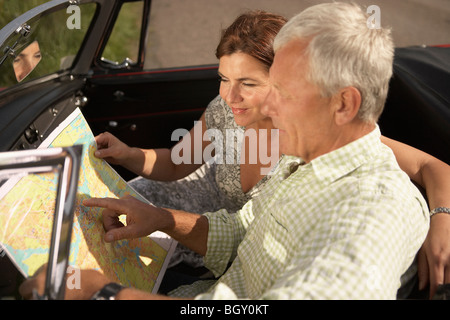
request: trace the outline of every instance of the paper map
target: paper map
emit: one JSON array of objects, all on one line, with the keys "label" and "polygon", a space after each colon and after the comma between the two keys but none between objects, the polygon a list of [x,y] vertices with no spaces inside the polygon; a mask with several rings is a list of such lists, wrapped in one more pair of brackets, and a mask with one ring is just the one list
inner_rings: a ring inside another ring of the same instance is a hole
[{"label": "paper map", "polygon": [[[112,245],[103,241],[104,231],[101,219],[101,209],[84,207],[81,203],[83,199],[90,197],[106,197],[119,198],[128,194],[138,198],[142,201],[146,201],[131,188],[105,161],[95,158],[93,153],[96,149],[94,137],[80,110],[76,109],[43,143],[39,148],[72,146],[79,143],[84,146],[73,228],[69,264],[82,269],[97,269],[116,282],[150,292],[156,292],[164,274],[170,256],[176,246],[176,242],[163,233],[155,233],[148,237],[130,240],[115,241]],[[25,277],[30,276],[44,263],[48,261],[49,249],[55,204],[57,178],[54,173],[29,175],[19,179],[10,179],[0,189],[0,244]]]}]

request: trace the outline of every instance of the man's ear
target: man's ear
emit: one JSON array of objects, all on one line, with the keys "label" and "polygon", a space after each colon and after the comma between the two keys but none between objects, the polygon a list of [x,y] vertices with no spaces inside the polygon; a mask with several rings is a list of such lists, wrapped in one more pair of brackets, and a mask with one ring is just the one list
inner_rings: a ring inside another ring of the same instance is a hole
[{"label": "man's ear", "polygon": [[335,121],[337,125],[344,125],[354,120],[357,115],[360,108],[362,99],[360,91],[354,87],[345,87],[338,92],[335,96],[336,101],[335,108]]}]

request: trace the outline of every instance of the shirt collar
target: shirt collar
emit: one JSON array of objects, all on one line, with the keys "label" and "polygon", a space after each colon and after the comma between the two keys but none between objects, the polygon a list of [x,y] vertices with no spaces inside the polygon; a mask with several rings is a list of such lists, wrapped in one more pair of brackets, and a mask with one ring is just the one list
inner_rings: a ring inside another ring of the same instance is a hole
[{"label": "shirt collar", "polygon": [[329,180],[333,181],[345,175],[354,170],[378,155],[382,147],[382,144],[380,139],[381,135],[378,125],[376,127],[373,131],[366,135],[338,149],[323,155],[311,161],[311,165],[317,178],[321,180]]},{"label": "shirt collar", "polygon": [[304,169],[312,168],[316,177],[320,180],[327,180],[334,181],[354,170],[378,155],[381,149],[382,145],[380,138],[381,133],[377,124],[376,127],[372,132],[340,148],[323,155],[313,160],[307,164],[300,158],[292,156],[285,156],[283,168],[281,170],[281,178],[285,179],[295,172],[298,166]]}]

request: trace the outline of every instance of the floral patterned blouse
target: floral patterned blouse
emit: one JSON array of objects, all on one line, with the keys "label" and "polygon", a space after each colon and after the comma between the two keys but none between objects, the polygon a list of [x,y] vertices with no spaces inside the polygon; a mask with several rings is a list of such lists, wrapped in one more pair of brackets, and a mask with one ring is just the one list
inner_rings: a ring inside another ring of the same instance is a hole
[{"label": "floral patterned blouse", "polygon": [[[207,129],[220,129],[221,135],[217,135],[212,139],[214,144],[221,144],[215,149],[223,151],[222,157],[216,158],[217,165],[215,178],[218,188],[230,204],[234,204],[239,209],[254,196],[257,195],[270,176],[268,174],[262,179],[250,190],[244,193],[242,189],[241,182],[240,161],[242,144],[241,143],[244,132],[244,128],[237,125],[230,107],[226,103],[220,96],[217,96],[208,106],[205,112],[206,125]],[[220,139],[214,139],[218,136]],[[233,137],[233,139],[227,138],[228,137]]]}]

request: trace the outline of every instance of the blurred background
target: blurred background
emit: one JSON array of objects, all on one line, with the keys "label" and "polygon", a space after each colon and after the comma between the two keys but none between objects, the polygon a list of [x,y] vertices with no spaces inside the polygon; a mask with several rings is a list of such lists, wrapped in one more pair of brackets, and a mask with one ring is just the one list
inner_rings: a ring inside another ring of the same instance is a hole
[{"label": "blurred background", "polygon": [[[215,52],[222,29],[226,28],[240,14],[248,10],[259,9],[281,14],[288,18],[293,16],[311,5],[330,1],[312,0],[152,0],[150,27],[148,38],[145,68],[152,69],[217,63]],[[381,13],[381,26],[392,28],[394,40],[397,47],[401,47],[417,45],[427,45],[450,44],[450,0],[353,0],[365,7],[372,5],[380,6]],[[114,41],[110,41],[104,54],[107,59],[121,62],[126,55],[132,59],[136,54],[139,27],[140,23],[139,15],[142,11],[142,4],[138,2],[127,3],[125,13],[121,14],[119,26],[115,31]],[[45,0],[0,0],[0,28],[16,17],[39,4],[49,2]],[[55,27],[55,32],[61,32],[66,26]],[[83,17],[93,12],[82,11]],[[82,29],[87,30],[87,26],[82,24]],[[47,36],[54,39],[53,34]],[[91,19],[81,19],[87,21]]]},{"label": "blurred background", "polygon": [[[217,63],[214,53],[219,41],[221,30],[231,24],[236,17],[243,12],[250,9],[259,9],[277,13],[289,18],[300,12],[311,5],[331,1],[311,0],[154,0],[152,4],[150,38],[149,36],[146,67],[151,68],[190,65],[209,63]],[[356,2],[365,8],[371,5],[378,5],[381,10],[381,27],[392,27],[394,40],[397,47],[416,45],[427,45],[450,44],[450,0],[359,0],[347,1],[343,2]]]}]

